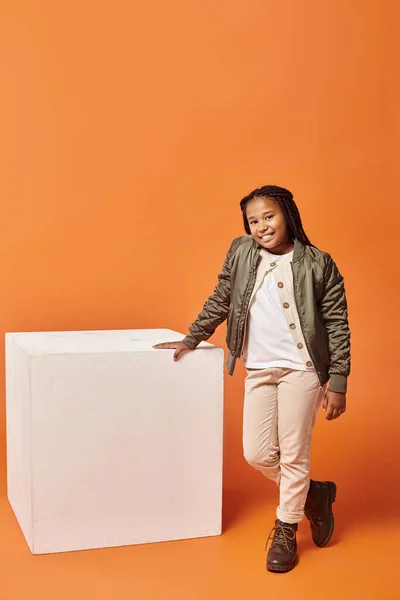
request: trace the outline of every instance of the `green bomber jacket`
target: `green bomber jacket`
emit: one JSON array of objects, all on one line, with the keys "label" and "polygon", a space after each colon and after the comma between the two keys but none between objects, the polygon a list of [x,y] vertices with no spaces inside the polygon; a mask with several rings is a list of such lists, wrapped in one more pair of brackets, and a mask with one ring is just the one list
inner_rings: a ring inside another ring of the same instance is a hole
[{"label": "green bomber jacket", "polygon": [[[300,323],[309,354],[316,369],[321,386],[330,381],[329,390],[341,393],[347,392],[347,379],[350,373],[350,334],[346,296],[343,278],[330,255],[312,246],[304,245],[296,238],[294,248],[292,265],[294,294]],[[227,253],[216,287],[194,322],[189,328],[189,334],[182,340],[189,349],[194,350],[199,343],[208,339],[219,325],[227,319],[227,330],[226,341],[228,349],[227,367],[229,375],[233,374],[236,360],[242,355],[245,327],[250,300],[256,279],[257,268],[260,257],[260,247],[250,234],[234,239]]]}]

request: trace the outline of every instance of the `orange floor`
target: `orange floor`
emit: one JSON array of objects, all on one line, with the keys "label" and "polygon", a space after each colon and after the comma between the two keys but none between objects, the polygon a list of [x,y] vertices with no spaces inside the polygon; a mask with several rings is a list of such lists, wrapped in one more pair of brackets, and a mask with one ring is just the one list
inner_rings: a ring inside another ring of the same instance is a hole
[{"label": "orange floor", "polygon": [[335,505],[336,529],[330,544],[322,550],[312,545],[307,522],[301,525],[299,539],[300,563],[291,573],[279,575],[268,573],[264,567],[264,544],[274,517],[274,505],[264,500],[265,490],[273,493],[269,484],[261,489],[224,491],[224,533],[220,537],[50,555],[32,556],[29,551],[6,498],[0,498],[0,600],[32,599],[53,600],[170,599],[263,600],[267,598],[304,600],[317,599],[348,599],[394,600],[400,598],[400,571],[396,562],[399,557],[400,519],[391,516],[389,508],[372,510],[362,506],[355,512],[343,489]]}]

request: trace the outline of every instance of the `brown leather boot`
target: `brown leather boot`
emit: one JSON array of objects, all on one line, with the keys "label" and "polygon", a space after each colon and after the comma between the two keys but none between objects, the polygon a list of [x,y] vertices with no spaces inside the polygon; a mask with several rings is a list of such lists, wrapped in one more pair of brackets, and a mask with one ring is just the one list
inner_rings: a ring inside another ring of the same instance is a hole
[{"label": "brown leather boot", "polygon": [[276,519],[274,528],[272,529],[267,542],[272,538],[272,543],[268,552],[266,566],[268,571],[277,572],[287,572],[294,568],[297,562],[297,547],[296,534],[298,527],[298,523],[292,524],[285,523]]},{"label": "brown leather boot", "polygon": [[334,531],[334,518],[332,509],[332,505],[336,498],[336,492],[337,488],[335,483],[331,482],[320,482],[311,480],[304,510],[306,516],[310,523],[313,541],[317,546],[322,547],[328,543]]}]

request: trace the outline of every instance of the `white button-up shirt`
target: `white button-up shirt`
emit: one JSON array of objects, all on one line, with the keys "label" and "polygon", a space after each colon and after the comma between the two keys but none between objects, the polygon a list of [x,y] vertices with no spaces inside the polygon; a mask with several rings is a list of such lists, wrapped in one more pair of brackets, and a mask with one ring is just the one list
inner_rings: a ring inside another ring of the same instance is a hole
[{"label": "white button-up shirt", "polygon": [[256,280],[250,303],[247,318],[243,356],[243,360],[247,368],[270,368],[274,367],[289,368],[299,370],[314,370],[303,336],[295,302],[293,286],[293,275],[291,265],[293,252],[283,255],[274,255],[261,248]]}]

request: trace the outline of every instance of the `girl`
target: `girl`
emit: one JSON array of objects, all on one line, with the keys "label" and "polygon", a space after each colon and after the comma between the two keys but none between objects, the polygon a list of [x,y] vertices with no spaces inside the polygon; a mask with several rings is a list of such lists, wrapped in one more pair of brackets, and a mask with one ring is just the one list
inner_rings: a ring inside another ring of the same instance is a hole
[{"label": "girl", "polygon": [[310,481],[310,455],[311,433],[321,401],[328,420],[336,419],[346,411],[347,378],[350,372],[350,335],[343,279],[331,257],[312,245],[303,228],[298,209],[289,190],[275,186],[265,186],[254,191],[240,201],[246,235],[235,239],[228,252],[214,292],[209,298],[183,341],[159,344],[153,348],[175,349],[174,361],[186,352],[195,349],[200,342],[208,339],[222,322],[227,319],[228,372],[232,376],[236,360],[242,356],[246,369],[243,430],[244,456],[249,463],[278,484],[280,497],[275,524],[268,539],[272,541],[267,557],[267,569],[274,572],[287,572],[295,566],[297,561],[296,531],[304,513],[310,522],[313,540],[317,546],[325,546],[332,536],[334,525],[332,506],[336,496],[336,485],[332,482]]}]

